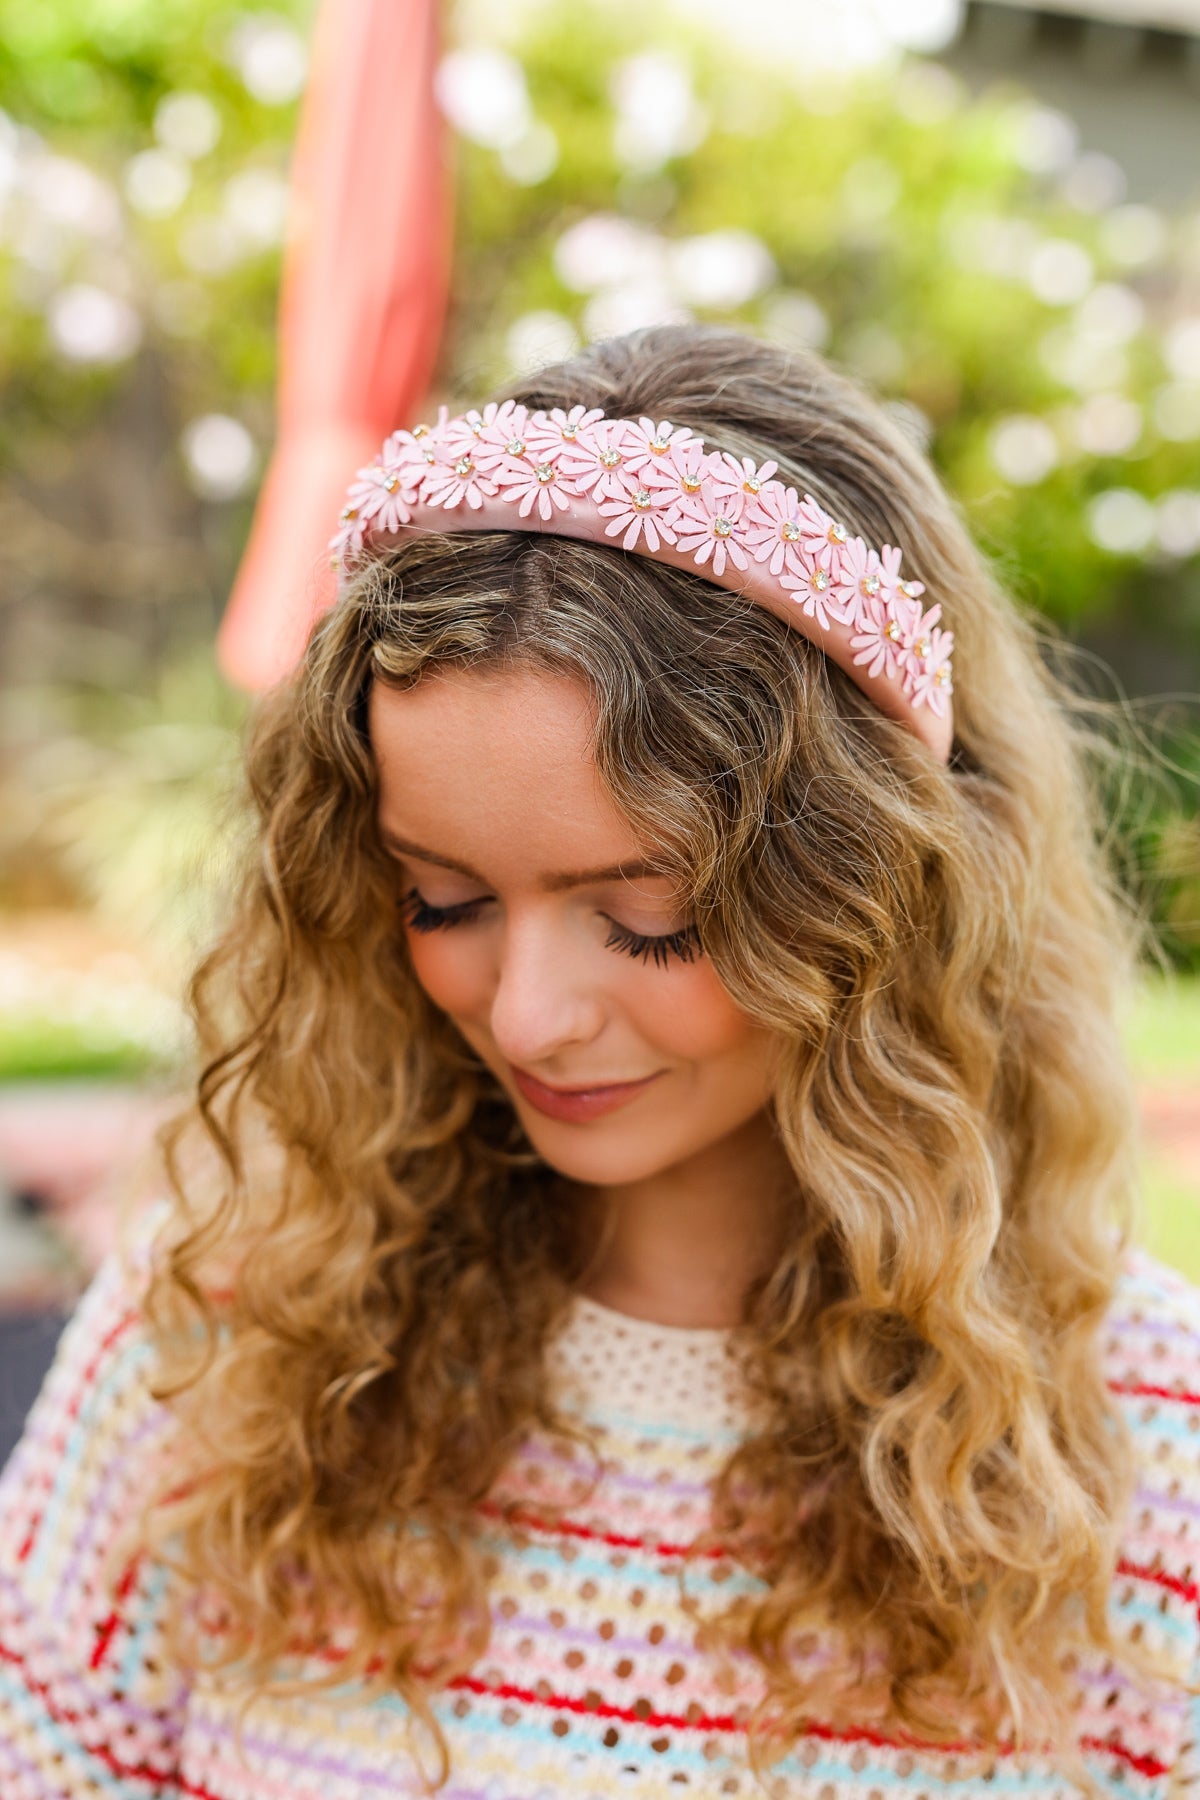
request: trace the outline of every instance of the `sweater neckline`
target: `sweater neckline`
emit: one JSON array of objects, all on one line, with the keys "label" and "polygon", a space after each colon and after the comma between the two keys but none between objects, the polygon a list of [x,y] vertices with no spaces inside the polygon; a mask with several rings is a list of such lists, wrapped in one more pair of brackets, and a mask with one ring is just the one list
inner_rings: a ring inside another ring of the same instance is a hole
[{"label": "sweater neckline", "polygon": [[581,1293],[575,1293],[574,1303],[577,1313],[584,1318],[591,1314],[592,1320],[640,1341],[664,1340],[677,1345],[691,1344],[698,1348],[725,1349],[732,1336],[732,1327],[681,1327],[646,1319],[620,1311]]},{"label": "sweater neckline", "polygon": [[694,1444],[729,1448],[742,1429],[744,1404],[739,1363],[733,1347],[733,1327],[680,1327],[636,1317],[576,1292],[549,1352],[559,1397],[591,1419],[618,1431],[630,1426]]}]

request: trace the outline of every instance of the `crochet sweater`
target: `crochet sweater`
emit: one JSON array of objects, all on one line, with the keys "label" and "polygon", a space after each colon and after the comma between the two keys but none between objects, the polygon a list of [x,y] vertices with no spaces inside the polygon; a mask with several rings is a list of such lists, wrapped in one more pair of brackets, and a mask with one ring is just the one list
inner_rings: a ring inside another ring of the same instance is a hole
[{"label": "crochet sweater", "polygon": [[[536,1524],[538,1501],[557,1494],[564,1464],[532,1433],[511,1460],[502,1483],[535,1520],[521,1542],[495,1534],[491,1643],[478,1664],[436,1700],[453,1758],[443,1800],[608,1800],[612,1795],[725,1797],[761,1793],[744,1760],[742,1728],[758,1665],[738,1666],[739,1693],[715,1682],[677,1595],[678,1551],[705,1523],[709,1484],[740,1431],[726,1333],[638,1322],[580,1296],[547,1354],[562,1403],[583,1411],[601,1432],[605,1475],[592,1497],[556,1529]],[[105,1544],[136,1505],[145,1459],[167,1423],[147,1392],[149,1354],[135,1297],[111,1258],[75,1312],[21,1442],[0,1482],[0,1795],[5,1800],[390,1800],[418,1792],[399,1697],[356,1698],[353,1683],[320,1697],[260,1698],[245,1716],[240,1751],[234,1736],[235,1699],[184,1681],[161,1653],[161,1616],[168,1577],[163,1567],[133,1565],[113,1606],[95,1582]],[[1200,1291],[1143,1252],[1131,1255],[1103,1344],[1107,1378],[1134,1426],[1140,1482],[1111,1598],[1118,1628],[1172,1648],[1182,1674],[1200,1667]],[[920,1800],[1006,1795],[1045,1800],[1068,1789],[1039,1759],[998,1754],[988,1775],[960,1773],[954,1753],[864,1727],[834,1730],[817,1722],[768,1777],[788,1800]],[[1105,1792],[1162,1800],[1200,1791],[1200,1703],[1178,1689],[1153,1699],[1099,1663],[1078,1671],[1088,1763]],[[757,1586],[751,1574],[721,1557],[689,1568],[687,1586],[704,1602]]]}]

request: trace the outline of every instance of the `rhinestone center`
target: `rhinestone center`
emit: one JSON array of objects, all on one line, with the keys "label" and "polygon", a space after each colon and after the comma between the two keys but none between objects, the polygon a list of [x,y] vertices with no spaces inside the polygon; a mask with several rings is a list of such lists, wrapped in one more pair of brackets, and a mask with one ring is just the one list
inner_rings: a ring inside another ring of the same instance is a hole
[{"label": "rhinestone center", "polygon": [[638,488],[632,496],[634,507],[641,511],[650,507],[652,503],[652,497],[649,491],[644,488]]},{"label": "rhinestone center", "polygon": [[728,537],[732,531],[732,525],[729,519],[719,516],[713,519],[713,531],[716,536],[723,538]]},{"label": "rhinestone center", "polygon": [[474,465],[469,456],[463,456],[454,464],[455,474],[464,479],[473,473]]},{"label": "rhinestone center", "polygon": [[781,528],[781,534],[784,541],[793,542],[800,540],[801,534],[800,528],[793,520],[785,520]]},{"label": "rhinestone center", "polygon": [[818,567],[814,570],[810,580],[810,586],[814,591],[823,592],[829,585],[829,576],[823,568]]},{"label": "rhinestone center", "polygon": [[612,468],[618,465],[622,459],[619,452],[612,448],[606,448],[600,452],[599,461],[607,468]]},{"label": "rhinestone center", "polygon": [[699,491],[701,484],[701,480],[686,474],[681,477],[681,486],[685,492],[692,493]]},{"label": "rhinestone center", "polygon": [[861,581],[861,590],[866,597],[873,598],[878,594],[881,585],[879,579],[872,575],[868,575]]},{"label": "rhinestone center", "polygon": [[847,539],[847,533],[845,527],[839,523],[835,522],[829,526],[827,535],[830,542],[837,544],[844,544]]},{"label": "rhinestone center", "polygon": [[657,455],[663,455],[669,448],[669,439],[657,434],[648,440],[648,446],[651,452]]},{"label": "rhinestone center", "polygon": [[545,484],[553,480],[555,471],[551,463],[543,462],[535,466],[535,474],[539,483]]},{"label": "rhinestone center", "polygon": [[897,641],[901,636],[901,632],[900,627],[896,620],[890,619],[884,627],[883,635],[893,642]]},{"label": "rhinestone center", "polygon": [[526,447],[524,441],[519,438],[514,438],[509,441],[506,446],[507,453],[515,457],[519,457],[524,455]]}]

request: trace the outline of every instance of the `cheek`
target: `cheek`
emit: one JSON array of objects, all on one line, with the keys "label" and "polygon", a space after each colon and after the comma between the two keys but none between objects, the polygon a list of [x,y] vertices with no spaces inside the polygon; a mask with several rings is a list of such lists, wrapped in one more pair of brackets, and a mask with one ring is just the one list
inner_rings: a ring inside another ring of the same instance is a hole
[{"label": "cheek", "polygon": [[627,1009],[645,1039],[675,1058],[694,1063],[738,1057],[755,1049],[763,1035],[761,1028],[736,1004],[705,957],[676,969],[667,984],[647,979],[628,983]]},{"label": "cheek", "polygon": [[473,945],[470,931],[457,935],[452,930],[421,933],[409,930],[406,934],[410,958],[416,978],[434,1004],[451,1017],[468,1018],[487,1009],[491,984],[488,964],[477,941]]}]

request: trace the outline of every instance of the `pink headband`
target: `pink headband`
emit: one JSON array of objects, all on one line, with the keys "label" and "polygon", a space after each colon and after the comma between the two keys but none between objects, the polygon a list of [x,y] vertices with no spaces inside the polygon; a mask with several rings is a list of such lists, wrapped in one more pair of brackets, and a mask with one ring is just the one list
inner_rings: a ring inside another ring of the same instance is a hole
[{"label": "pink headband", "polygon": [[952,633],[937,627],[941,605],[921,610],[922,582],[900,580],[901,550],[886,545],[879,554],[826,513],[814,498],[771,478],[778,465],[711,451],[689,429],[651,420],[609,419],[598,409],[535,411],[509,400],[451,417],[443,405],[436,425],[396,431],[383,444],[377,464],[359,471],[331,546],[343,571],[361,554],[368,537],[377,546],[401,536],[403,528],[540,531],[601,543],[618,537],[622,548],[701,573],[711,582],[761,603],[819,644],[883,712],[909,727],[943,763],[948,761],[953,729],[950,702]]}]

